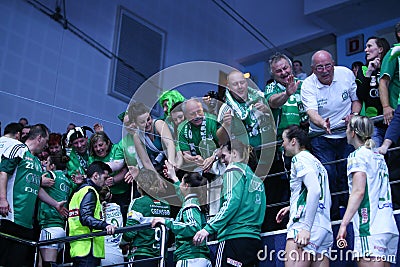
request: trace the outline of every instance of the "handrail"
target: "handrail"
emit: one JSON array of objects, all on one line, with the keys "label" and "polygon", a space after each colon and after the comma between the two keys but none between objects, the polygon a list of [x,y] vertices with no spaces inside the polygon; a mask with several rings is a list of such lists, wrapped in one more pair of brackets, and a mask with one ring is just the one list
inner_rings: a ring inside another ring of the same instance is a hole
[{"label": "handrail", "polygon": [[[76,240],[85,239],[108,235],[106,231],[100,231],[74,236],[69,236],[61,238],[58,238],[41,241],[33,241],[20,238],[4,233],[0,232],[0,236],[5,238],[10,239],[29,246],[35,247],[35,258],[33,266],[36,267],[36,262],[38,250],[38,247],[50,244],[70,242]],[[160,241],[160,256],[152,258],[147,259],[137,260],[137,262],[142,261],[158,259],[160,260],[159,265],[161,267],[165,267],[165,251],[166,235],[167,231],[165,225],[161,224],[157,224],[155,228],[160,228],[161,232],[158,241]],[[133,231],[138,231],[152,228],[150,223],[145,223],[132,226],[116,228],[114,234],[118,234]],[[132,264],[132,262],[123,263],[108,265],[106,266],[118,266]]]}]

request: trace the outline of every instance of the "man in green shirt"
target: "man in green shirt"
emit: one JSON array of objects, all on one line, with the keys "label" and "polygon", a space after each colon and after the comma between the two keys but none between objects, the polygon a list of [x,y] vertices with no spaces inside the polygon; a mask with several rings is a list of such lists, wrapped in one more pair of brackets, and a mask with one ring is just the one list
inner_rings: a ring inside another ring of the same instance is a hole
[{"label": "man in green shirt", "polygon": [[[265,87],[265,97],[272,111],[277,129],[277,140],[282,140],[282,133],[284,129],[290,125],[305,125],[307,128],[308,118],[302,103],[300,93],[301,81],[293,75],[293,66],[291,60],[285,55],[278,52],[269,58],[269,63],[270,73],[274,81]],[[265,181],[267,200],[267,205],[287,201],[289,200],[289,181],[287,175],[285,174],[278,176],[274,176],[268,177]],[[285,169],[290,170],[291,158],[285,157],[283,160],[281,147],[277,147],[275,156],[271,167],[270,174],[283,172]],[[279,228],[283,228],[285,223],[278,225],[272,216],[267,216],[263,226],[264,231],[278,230]],[[275,214],[280,210],[280,206],[267,209],[267,214]]]},{"label": "man in green shirt", "polygon": [[[28,137],[25,144],[18,143],[10,147],[3,153],[0,165],[0,232],[15,236],[21,238],[30,240],[34,240],[33,225],[33,219],[36,200],[38,198],[51,206],[55,207],[60,214],[66,217],[68,213],[64,207],[65,201],[57,202],[52,198],[40,187],[41,183],[42,168],[39,159],[35,156],[42,152],[47,145],[49,130],[44,124],[38,124],[31,127]],[[19,243],[10,239],[0,238],[0,266],[28,266],[32,265],[33,255],[33,247]]]},{"label": "man in green shirt", "polygon": [[182,152],[184,160],[185,161],[183,166],[187,171],[193,167],[194,169],[199,168],[206,171],[210,168],[215,159],[214,152],[218,145],[218,139],[217,134],[218,124],[215,116],[204,112],[201,102],[198,100],[193,98],[186,101],[182,104],[182,108],[186,120],[179,125],[178,130],[178,150]]}]

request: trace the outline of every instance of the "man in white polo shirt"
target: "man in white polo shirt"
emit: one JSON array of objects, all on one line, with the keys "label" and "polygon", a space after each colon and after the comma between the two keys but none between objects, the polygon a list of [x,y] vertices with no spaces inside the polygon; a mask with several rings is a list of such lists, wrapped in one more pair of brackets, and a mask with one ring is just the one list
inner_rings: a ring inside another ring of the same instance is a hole
[{"label": "man in white polo shirt", "polygon": [[[324,132],[324,134],[318,137],[312,138],[311,142],[314,154],[322,163],[328,162],[340,159],[347,158],[348,154],[353,150],[347,143],[345,129],[338,131],[332,131],[348,122],[351,117],[359,113],[361,109],[361,104],[356,95],[357,88],[354,75],[350,69],[340,66],[334,66],[334,61],[331,54],[327,51],[321,50],[313,54],[311,61],[313,74],[306,78],[302,84],[301,93],[302,102],[310,119],[310,132]],[[332,193],[347,189],[346,176],[346,162],[341,163],[324,165],[328,173],[330,188]],[[346,201],[342,194],[340,198],[336,196],[332,198],[331,220],[339,219],[339,199],[341,204],[345,205]]]}]

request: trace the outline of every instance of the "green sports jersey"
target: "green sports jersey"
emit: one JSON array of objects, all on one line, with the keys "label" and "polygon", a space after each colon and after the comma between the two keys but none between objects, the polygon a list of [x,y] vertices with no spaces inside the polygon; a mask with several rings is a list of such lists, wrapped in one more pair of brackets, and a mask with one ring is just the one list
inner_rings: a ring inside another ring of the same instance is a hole
[{"label": "green sports jersey", "polygon": [[[147,195],[143,196],[135,199],[131,202],[128,213],[126,226],[131,226],[142,223],[150,223],[154,217],[170,217],[170,208],[169,204],[152,198]],[[160,255],[160,251],[159,244],[155,239],[155,234],[156,234],[154,229],[146,229],[146,230],[127,232],[123,234],[123,239],[128,242],[131,242],[131,247],[137,247],[133,254],[127,257],[130,258],[136,255],[146,256],[151,257],[155,257]]]},{"label": "green sports jersey", "polygon": [[[307,114],[301,101],[301,97],[300,92],[302,82],[300,82],[296,92],[288,98],[288,100],[279,108],[271,108],[275,121],[277,129],[277,133],[278,139],[281,139],[282,131],[288,126],[293,124],[300,125],[300,122],[307,122],[308,118]],[[267,101],[275,94],[279,94],[286,91],[286,88],[282,85],[274,81],[266,86],[265,91],[265,97]],[[299,81],[296,77],[294,81]]]},{"label": "green sports jersey", "polygon": [[[121,146],[117,144],[113,144],[110,152],[104,157],[103,158],[95,156],[89,156],[88,165],[95,161],[110,162],[121,160],[124,160],[124,155],[123,150]],[[130,189],[129,188],[130,186],[123,181],[121,181],[121,182],[110,187],[112,193],[115,194],[121,194],[125,192]],[[118,172],[118,171],[110,174],[110,176],[115,176]]]},{"label": "green sports jersey", "polygon": [[200,230],[204,227],[206,223],[206,219],[199,206],[199,201],[196,194],[189,194],[185,199],[181,209],[178,214],[175,220],[166,220],[165,224],[175,235],[175,239],[176,249],[174,253],[174,261],[184,260],[188,259],[197,258],[205,258],[209,259],[210,256],[208,247],[205,242],[197,247],[193,243],[193,236]]},{"label": "green sports jersey", "polygon": [[40,187],[42,171],[41,164],[38,158],[31,153],[26,145],[21,143],[16,145],[4,152],[2,160],[0,164],[0,171],[8,173],[7,192],[7,200],[11,209],[11,211],[6,218],[2,217],[0,219],[6,219],[26,228],[33,228],[32,224],[34,215],[35,205]]},{"label": "green sports jersey", "polygon": [[262,180],[254,174],[246,164],[240,163],[230,163],[226,171],[223,176],[223,183],[221,203],[220,209],[216,215],[210,220],[204,228],[209,234],[217,233],[218,241],[222,241],[237,238],[253,238],[260,239],[261,227],[265,215],[266,199],[264,186]]},{"label": "green sports jersey", "polygon": [[72,175],[79,173],[83,175],[86,173],[86,170],[88,166],[88,160],[89,156],[87,152],[83,155],[81,155],[77,154],[74,148],[72,148],[69,153],[67,153],[70,159],[67,163],[67,175],[68,177],[72,177]]},{"label": "green sports jersey", "polygon": [[389,88],[388,89],[390,105],[392,108],[396,109],[397,107],[400,103],[400,82],[399,73],[400,57],[392,58],[390,56],[393,49],[393,48],[390,49],[386,55],[383,60],[381,65],[380,74],[380,78],[386,75],[390,78]]},{"label": "green sports jersey", "polygon": [[[54,199],[58,202],[68,200],[72,192],[73,187],[73,183],[66,177],[63,171],[57,170],[52,172],[47,172],[47,177],[54,179],[55,182],[53,186],[49,187],[44,187],[44,190]],[[58,211],[53,207],[39,200],[38,221],[41,228],[56,227],[60,227],[64,228],[66,219],[60,215]]]},{"label": "green sports jersey", "polygon": [[200,155],[204,158],[207,158],[212,155],[216,148],[218,144],[218,140],[216,132],[219,127],[215,116],[211,114],[205,113],[205,120],[202,125],[197,127],[192,124],[186,120],[180,124],[177,131],[179,136],[178,149],[180,151],[190,151],[192,155]]}]

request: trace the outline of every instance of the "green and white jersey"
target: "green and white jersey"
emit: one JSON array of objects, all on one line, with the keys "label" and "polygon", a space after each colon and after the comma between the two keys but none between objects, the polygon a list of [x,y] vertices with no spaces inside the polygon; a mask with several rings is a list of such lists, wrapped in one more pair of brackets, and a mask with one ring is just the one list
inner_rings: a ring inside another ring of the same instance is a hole
[{"label": "green and white jersey", "polygon": [[[108,203],[105,205],[103,205],[103,215],[105,220],[108,224],[113,225],[118,228],[124,227],[123,223],[123,219],[120,207],[118,204],[114,203]],[[106,258],[107,260],[107,255],[111,254],[114,255],[121,255],[122,258],[122,252],[120,248],[119,249],[119,244],[122,238],[122,233],[118,234],[110,235],[105,236],[105,250]]]},{"label": "green and white jersey", "polygon": [[177,131],[179,136],[178,149],[180,151],[190,151],[193,156],[197,155],[201,155],[203,158],[207,158],[211,156],[215,150],[218,144],[218,140],[216,132],[219,127],[215,116],[211,114],[205,113],[205,120],[203,119],[202,125],[198,126],[194,126],[193,124],[186,120],[180,124]]},{"label": "green and white jersey", "polygon": [[[63,171],[57,170],[53,172],[47,172],[47,177],[54,179],[55,182],[53,186],[49,187],[43,187],[44,190],[54,199],[58,202],[66,200],[67,201],[72,193],[74,185],[65,175]],[[66,219],[60,215],[58,211],[53,207],[39,200],[38,221],[41,228],[55,227],[59,227],[64,228]]]},{"label": "green and white jersey", "polygon": [[21,142],[15,139],[4,136],[0,137],[0,163],[1,161],[2,156],[8,148],[13,147],[16,145],[21,144],[22,144]]},{"label": "green and white jersey", "polygon": [[174,253],[174,261],[184,260],[196,258],[203,258],[210,259],[209,249],[205,242],[197,247],[193,243],[193,236],[206,225],[206,220],[205,215],[201,211],[199,201],[196,194],[190,194],[185,197],[183,205],[175,220],[166,220],[165,224],[175,235],[175,239],[176,249]]},{"label": "green and white jersey", "polygon": [[[145,194],[144,196],[134,199],[130,204],[129,210],[127,216],[127,222],[126,226],[132,226],[137,224],[146,223],[150,223],[154,217],[170,217],[170,208],[169,204],[158,200],[151,197]],[[130,255],[128,255],[128,258],[134,257],[136,255],[140,255],[144,256],[155,257],[160,255],[160,250],[159,243],[155,239],[155,234],[156,234],[154,229],[146,229],[146,230],[127,232],[123,234],[123,239],[128,242],[131,242],[131,247],[136,247],[136,250]]]},{"label": "green and white jersey", "polygon": [[[281,107],[273,109],[271,108],[274,117],[277,130],[277,135],[280,140],[281,138],[282,132],[288,126],[293,124],[298,125],[302,122],[307,122],[308,118],[307,114],[301,101],[301,96],[300,91],[302,82],[301,81],[296,92],[288,98],[288,99]],[[275,81],[265,86],[265,98],[268,102],[272,95],[283,93],[287,89],[282,85]],[[294,81],[299,81],[296,77]]]},{"label": "green and white jersey", "polygon": [[33,220],[35,205],[40,187],[42,171],[41,164],[38,158],[33,155],[25,144],[21,143],[7,149],[2,156],[4,156],[0,164],[0,171],[8,173],[7,190],[7,200],[12,211],[5,217],[1,217],[1,219],[6,219],[26,228],[33,228],[32,222]]},{"label": "green and white jersey", "polygon": [[389,87],[388,89],[390,105],[392,108],[396,109],[397,107],[400,103],[400,75],[399,71],[400,67],[400,57],[391,58],[391,53],[393,49],[394,48],[391,48],[386,54],[383,60],[382,61],[380,72],[380,79],[384,76],[388,76],[390,79]]},{"label": "green and white jersey", "polygon": [[251,169],[246,164],[234,162],[228,165],[227,169],[223,175],[223,183],[221,203],[220,209],[216,215],[210,220],[204,228],[208,233],[212,234],[217,233],[218,241],[222,241],[237,238],[251,238],[260,239],[261,227],[265,215],[266,199],[263,181],[253,173]]},{"label": "green and white jersey", "polygon": [[[109,162],[122,161],[124,160],[124,153],[122,147],[118,144],[113,144],[110,152],[104,157],[103,158],[95,156],[89,156],[88,165],[89,165],[95,161]],[[110,187],[112,195],[113,194],[121,194],[129,190],[130,185],[127,184],[123,181],[119,183]],[[115,176],[119,171],[110,174],[110,176]]]},{"label": "green and white jersey", "polygon": [[310,179],[305,183],[314,185],[320,187],[320,195],[317,210],[311,226],[316,226],[321,227],[331,232],[332,232],[330,216],[331,199],[328,176],[326,169],[317,158],[313,156],[310,152],[303,150],[292,158],[291,166],[290,187],[291,192],[290,203],[290,214],[287,228],[289,229],[296,224],[309,224],[305,221],[305,217],[311,204],[306,203],[308,191],[304,183],[306,179]]},{"label": "green and white jersey", "polygon": [[389,233],[398,234],[398,230],[396,224],[393,214],[391,191],[389,181],[388,169],[383,156],[377,153],[375,153],[363,146],[362,146],[350,154],[347,160],[347,170],[349,189],[350,195],[352,190],[353,173],[358,172],[364,172],[366,175],[366,184],[364,197],[359,207],[352,220],[354,232],[354,235],[362,237],[371,235]]}]

